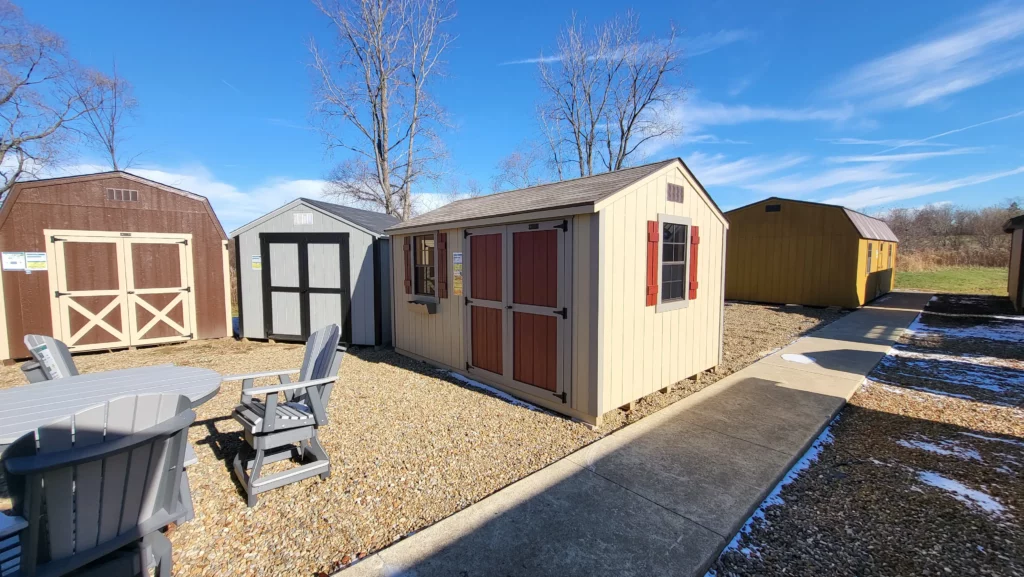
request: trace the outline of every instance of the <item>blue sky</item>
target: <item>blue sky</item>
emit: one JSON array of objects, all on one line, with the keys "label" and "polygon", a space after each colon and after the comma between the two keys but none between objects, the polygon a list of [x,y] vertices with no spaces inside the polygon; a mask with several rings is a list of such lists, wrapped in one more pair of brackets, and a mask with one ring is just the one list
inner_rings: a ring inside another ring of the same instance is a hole
[{"label": "blue sky", "polygon": [[[659,143],[648,160],[681,155],[719,204],[727,210],[771,195],[841,203],[870,212],[940,202],[977,206],[1024,195],[1024,3],[906,2],[692,2],[639,0],[631,4],[647,34],[665,34],[669,19],[679,27],[688,53],[682,78],[689,88],[689,99],[676,110],[686,128],[682,137]],[[121,74],[133,83],[141,107],[125,151],[142,153],[133,171],[208,196],[228,230],[298,196],[318,196],[325,176],[338,159],[326,155],[321,136],[310,128],[311,81],[308,46],[310,37],[329,44],[332,32],[324,18],[307,2],[180,1],[170,2],[36,0],[22,3],[27,17],[64,37],[73,55],[84,64],[108,71],[115,57]],[[488,185],[500,159],[537,134],[532,112],[539,97],[535,65],[508,63],[552,52],[558,30],[575,12],[590,23],[600,23],[622,10],[622,2],[461,2],[449,31],[459,36],[448,56],[447,77],[435,84],[436,97],[452,116],[454,128],[443,134],[456,175]],[[62,171],[87,171],[98,159],[84,149]]]}]

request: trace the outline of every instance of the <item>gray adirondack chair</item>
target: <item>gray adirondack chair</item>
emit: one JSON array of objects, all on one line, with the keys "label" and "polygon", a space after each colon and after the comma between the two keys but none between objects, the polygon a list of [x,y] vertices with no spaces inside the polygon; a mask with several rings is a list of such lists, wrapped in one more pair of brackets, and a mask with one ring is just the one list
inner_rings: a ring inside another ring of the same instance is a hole
[{"label": "gray adirondack chair", "polygon": [[0,554],[3,575],[34,576],[57,576],[76,571],[112,577],[118,575],[148,573],[148,566],[155,565],[159,576],[169,577],[171,569],[170,543],[159,530],[185,515],[179,495],[188,426],[196,419],[186,396],[152,394],[121,397],[64,418],[16,440],[3,454],[3,463],[15,515],[0,532]]},{"label": "gray adirondack chair", "polygon": [[[241,424],[246,441],[255,451],[255,458],[243,461],[241,452],[234,458],[234,471],[247,492],[247,506],[254,506],[260,493],[317,475],[326,480],[330,473],[329,458],[319,440],[318,429],[328,423],[326,409],[346,348],[340,345],[340,328],[335,323],[312,334],[307,341],[303,363],[300,370],[266,372],[225,377],[224,381],[243,380],[243,387],[240,404],[233,410],[233,418]],[[260,476],[263,465],[293,458],[303,464],[285,471],[267,476]],[[252,387],[256,378],[279,377],[279,384],[256,388]],[[299,372],[299,382],[291,383],[288,375]],[[264,402],[254,397],[266,395]]]},{"label": "gray adirondack chair", "polygon": [[21,368],[30,382],[36,382],[74,376],[79,374],[68,348],[63,342],[50,336],[30,334],[24,337],[24,343],[29,350],[37,366],[32,366],[27,363]]}]

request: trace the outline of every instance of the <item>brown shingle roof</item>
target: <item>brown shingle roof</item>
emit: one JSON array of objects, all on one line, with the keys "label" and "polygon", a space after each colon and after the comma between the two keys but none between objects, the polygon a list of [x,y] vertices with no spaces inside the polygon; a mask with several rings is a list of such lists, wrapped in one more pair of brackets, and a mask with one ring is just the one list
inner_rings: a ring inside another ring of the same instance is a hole
[{"label": "brown shingle roof", "polygon": [[677,161],[677,158],[596,175],[509,191],[476,198],[457,201],[388,228],[387,231],[396,231],[416,227],[436,225],[489,217],[505,216],[542,210],[594,204],[613,194]]}]

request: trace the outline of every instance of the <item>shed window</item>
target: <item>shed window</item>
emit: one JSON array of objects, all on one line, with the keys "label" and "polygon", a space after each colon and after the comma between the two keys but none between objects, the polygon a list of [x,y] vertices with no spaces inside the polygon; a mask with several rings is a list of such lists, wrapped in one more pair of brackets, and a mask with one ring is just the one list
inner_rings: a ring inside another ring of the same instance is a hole
[{"label": "shed window", "polygon": [[780,212],[781,210],[781,204],[772,204],[770,205],[766,205],[765,208],[765,212]]},{"label": "shed window", "polygon": [[430,296],[435,296],[435,239],[433,235],[415,236],[413,240],[414,262],[414,291],[415,295]]},{"label": "shed window", "polygon": [[873,248],[873,243],[869,242],[867,245],[866,273],[866,274],[870,274],[872,270]]},{"label": "shed window", "polygon": [[138,201],[138,190],[108,188],[106,191],[106,198],[110,201]]},{"label": "shed window", "polygon": [[893,248],[892,244],[888,244],[888,259],[887,268],[892,270],[893,266]]},{"label": "shed window", "polygon": [[689,227],[685,224],[669,222],[663,222],[662,227],[661,302],[667,303],[685,300],[686,295],[687,271],[687,240],[689,236]]}]

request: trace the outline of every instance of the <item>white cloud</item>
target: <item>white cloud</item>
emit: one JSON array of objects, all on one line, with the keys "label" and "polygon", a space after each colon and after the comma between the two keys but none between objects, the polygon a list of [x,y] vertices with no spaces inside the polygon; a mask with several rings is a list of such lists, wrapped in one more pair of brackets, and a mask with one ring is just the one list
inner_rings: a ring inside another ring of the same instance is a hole
[{"label": "white cloud", "polygon": [[886,108],[908,108],[925,104],[988,82],[1024,67],[1024,48],[1019,41],[1024,33],[1024,7],[1005,4],[996,4],[955,25],[954,32],[929,40],[921,42],[858,66],[840,78],[830,92],[841,98],[865,98],[872,106]]},{"label": "white cloud", "polygon": [[878,163],[909,162],[929,159],[932,158],[977,153],[984,151],[986,149],[979,147],[962,147],[938,151],[908,153],[863,155],[841,156],[828,157],[826,160],[833,163]]},{"label": "white cloud", "polygon": [[821,121],[842,122],[852,118],[853,108],[849,105],[836,108],[811,108],[760,107],[745,105],[732,105],[701,100],[694,95],[688,100],[676,106],[673,112],[682,121],[686,132],[696,134],[704,127],[742,124],[754,122],[772,121],[783,122],[804,122]]},{"label": "white cloud", "polygon": [[779,177],[774,179],[746,184],[744,188],[773,195],[796,196],[806,196],[825,189],[847,184],[860,184],[879,181],[892,180],[909,176],[908,174],[892,172],[889,165],[869,164],[867,165],[826,170],[815,174],[798,174]]},{"label": "white cloud", "polygon": [[723,154],[708,155],[700,152],[696,152],[686,158],[687,164],[702,183],[707,186],[724,185],[741,185],[753,179],[764,177],[794,167],[806,161],[806,157],[794,155],[789,155],[780,157],[762,156],[755,156],[747,157],[736,160],[727,160]]},{"label": "white cloud", "polygon": [[841,196],[830,198],[824,202],[856,208],[875,206],[891,202],[968,187],[1007,177],[1024,173],[1024,165],[1014,169],[1001,172],[973,175],[962,178],[937,182],[922,182],[872,187]]},{"label": "white cloud", "polygon": [[820,142],[841,145],[861,145],[884,146],[893,146],[900,147],[912,145],[938,147],[951,146],[953,145],[933,142],[924,142],[907,139],[872,139],[852,138],[847,137],[843,138],[816,139]]}]

